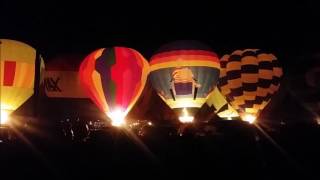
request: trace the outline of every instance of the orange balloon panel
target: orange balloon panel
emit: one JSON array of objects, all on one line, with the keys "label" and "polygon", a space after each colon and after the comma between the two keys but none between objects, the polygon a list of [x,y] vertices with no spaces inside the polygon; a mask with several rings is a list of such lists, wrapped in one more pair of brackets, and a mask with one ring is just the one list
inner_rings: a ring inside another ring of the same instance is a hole
[{"label": "orange balloon panel", "polygon": [[140,53],[133,49],[122,47],[115,47],[113,48],[105,48],[97,50],[92,53],[85,58],[80,67],[80,72],[79,70],[81,84],[87,94],[99,108],[99,109],[107,114],[116,110],[119,109],[126,115],[130,110],[140,95],[145,85],[149,71],[148,67],[148,63]]},{"label": "orange balloon panel", "polygon": [[270,101],[272,96],[277,92],[280,86],[280,80],[282,76],[282,69],[277,59],[277,57],[270,53],[257,49],[247,49],[243,50],[235,50],[232,54],[223,56],[221,59],[221,69],[222,73],[218,86],[221,92],[232,106],[240,115],[243,119],[248,114],[258,117],[260,113]]}]

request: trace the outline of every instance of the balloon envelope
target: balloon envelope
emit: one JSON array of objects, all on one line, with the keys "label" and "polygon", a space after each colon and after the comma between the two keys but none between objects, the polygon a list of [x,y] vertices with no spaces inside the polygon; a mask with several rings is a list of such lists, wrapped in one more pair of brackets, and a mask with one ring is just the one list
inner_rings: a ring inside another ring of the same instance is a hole
[{"label": "balloon envelope", "polygon": [[[44,64],[43,60],[40,55],[37,55],[36,50],[32,47],[24,43],[18,41],[6,39],[0,39],[0,59],[1,63],[0,78],[0,94],[1,112],[10,114],[18,108],[32,96],[34,92],[35,85],[36,75],[36,68],[40,68],[39,75],[42,75],[44,71]],[[40,61],[39,66],[36,67],[36,63],[37,59]],[[39,77],[40,81],[41,81],[42,77]]]},{"label": "balloon envelope", "polygon": [[239,50],[235,51],[230,55],[226,55],[221,58],[221,77],[218,86],[221,92],[227,99],[231,105],[239,114],[243,120],[253,121],[270,101],[273,94],[279,89],[280,83],[280,79],[282,75],[282,69],[279,64],[277,58],[273,54],[267,53],[257,49],[248,49],[244,50]]},{"label": "balloon envelope", "polygon": [[63,54],[65,55],[60,55],[53,58],[46,64],[46,68],[44,78],[45,92],[48,97],[53,98],[89,98],[81,86],[79,76],[79,70],[80,62],[86,57],[80,54]]},{"label": "balloon envelope", "polygon": [[177,41],[163,46],[160,50],[151,57],[150,66],[150,79],[153,87],[168,106],[173,109],[182,108],[200,108],[206,101],[209,95],[213,90],[218,80],[220,66],[218,56],[208,47],[196,41]]},{"label": "balloon envelope", "polygon": [[239,115],[235,109],[233,109],[231,105],[227,102],[225,98],[221,93],[218,88],[215,88],[206,102],[209,107],[213,107],[214,108],[214,112],[221,118],[223,119],[232,120],[232,118],[236,118],[240,116]]},{"label": "balloon envelope", "polygon": [[105,48],[99,49],[87,56],[81,64],[79,72],[81,84],[85,91],[102,112],[106,113],[110,118],[110,113],[121,111],[121,114],[124,116],[128,113],[139,97],[145,85],[147,77],[149,71],[148,67],[148,63],[142,55],[135,50],[123,47],[115,47],[113,48]]}]

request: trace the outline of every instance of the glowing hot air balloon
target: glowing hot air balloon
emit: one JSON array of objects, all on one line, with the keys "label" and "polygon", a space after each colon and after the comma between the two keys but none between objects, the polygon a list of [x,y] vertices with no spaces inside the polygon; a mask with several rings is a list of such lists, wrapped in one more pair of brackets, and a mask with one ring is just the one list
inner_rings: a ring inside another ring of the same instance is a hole
[{"label": "glowing hot air balloon", "polygon": [[[205,45],[196,41],[175,41],[177,42],[170,43],[160,48],[158,52],[151,57],[150,66],[150,77],[152,85],[159,95],[169,107],[175,110],[177,109],[181,110],[182,117],[179,118],[181,122],[192,122],[194,113],[198,109],[205,103],[209,95],[213,90],[218,80],[220,66],[218,56],[209,48]],[[186,112],[191,109],[196,110],[190,113]]]},{"label": "glowing hot air balloon", "polygon": [[228,120],[238,119],[239,116],[236,110],[227,102],[225,98],[221,93],[218,88],[215,88],[206,102],[209,107],[213,107],[214,109],[214,111],[220,118]]},{"label": "glowing hot air balloon", "polygon": [[242,51],[240,50],[235,51],[230,55],[226,55],[221,58],[221,75],[218,87],[231,105],[239,114],[242,120],[244,120],[253,123],[267,104],[269,103],[273,94],[279,89],[280,83],[280,79],[282,75],[282,69],[279,64],[277,59],[273,54],[267,53],[257,49],[247,49]]},{"label": "glowing hot air balloon", "polygon": [[87,56],[81,64],[79,73],[81,83],[85,91],[88,95],[101,111],[105,113],[111,120],[113,126],[122,126],[125,122],[125,117],[139,97],[145,85],[149,70],[148,67],[149,67],[148,63],[140,53],[133,49],[122,47],[115,47],[113,48],[105,48],[99,49]]},{"label": "glowing hot air balloon", "polygon": [[[215,112],[220,118],[228,120],[238,119],[239,115],[235,109],[228,103],[226,99],[221,93],[218,88],[215,88],[206,102],[209,107],[213,107]],[[225,67],[227,61],[224,59],[223,58],[220,62],[221,69]],[[226,71],[221,70],[220,73],[220,78],[225,78],[226,74],[225,75]]]},{"label": "glowing hot air balloon", "polygon": [[[9,115],[13,112],[18,108],[32,96],[39,83],[35,85],[35,82],[40,82],[41,78],[40,76],[43,72],[44,68],[44,64],[43,60],[36,50],[30,46],[24,43],[18,41],[6,39],[0,39],[0,60],[1,64],[0,75],[0,91],[1,115],[0,124],[6,124],[9,119]],[[37,73],[39,73],[37,77],[36,76]]]}]

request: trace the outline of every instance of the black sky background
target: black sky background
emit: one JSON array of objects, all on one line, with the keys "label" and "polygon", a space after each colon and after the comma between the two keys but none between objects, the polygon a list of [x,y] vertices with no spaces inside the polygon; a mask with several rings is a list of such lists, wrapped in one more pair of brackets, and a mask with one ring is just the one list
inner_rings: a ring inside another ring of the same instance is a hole
[{"label": "black sky background", "polygon": [[[256,48],[268,50],[277,56],[283,67],[286,76],[294,76],[298,73],[303,73],[315,63],[309,57],[319,52],[320,30],[318,23],[320,19],[319,5],[314,1],[310,0],[289,2],[285,1],[281,2],[273,0],[267,1],[204,1],[121,1],[26,1],[1,0],[0,5],[0,15],[1,19],[0,30],[0,38],[16,39],[27,43],[38,49],[43,56],[47,64],[58,57],[63,57],[67,54],[78,54],[83,57],[98,48],[116,46],[124,46],[136,49],[148,59],[162,45],[172,41],[184,39],[198,40],[209,45],[220,57],[237,49]],[[76,63],[70,60],[70,64]]]},{"label": "black sky background", "polygon": [[230,53],[234,50],[246,48],[259,48],[274,51],[280,58],[281,62],[290,65],[290,58],[314,51],[317,47],[317,43],[319,39],[317,24],[319,19],[318,6],[314,1],[287,2],[269,1],[264,2],[202,1],[195,1],[191,2],[185,1],[178,2],[168,1],[133,2],[125,1],[92,1],[78,2],[57,1],[47,2],[15,1],[3,0],[1,7],[1,20],[0,37],[20,40],[30,44],[40,50],[46,59],[65,53],[76,53],[87,54],[100,47],[108,47],[117,45],[130,47],[140,51],[147,59],[162,45],[171,41],[183,39],[190,39],[199,40],[209,45],[221,56],[226,53]]}]

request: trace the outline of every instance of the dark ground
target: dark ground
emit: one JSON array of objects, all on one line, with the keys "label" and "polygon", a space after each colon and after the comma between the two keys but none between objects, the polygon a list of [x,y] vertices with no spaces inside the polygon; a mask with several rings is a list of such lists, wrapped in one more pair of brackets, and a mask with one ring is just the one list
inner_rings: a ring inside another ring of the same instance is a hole
[{"label": "dark ground", "polygon": [[46,138],[25,133],[24,135],[28,140],[29,144],[19,139],[6,143],[0,143],[1,176],[13,179],[27,178],[32,179],[74,179],[123,178],[127,177],[143,179],[152,178],[181,178],[194,177],[198,179],[207,177],[211,179],[219,177],[225,179],[237,178],[256,179],[319,179],[318,169],[319,165],[319,127],[302,125],[291,127],[281,127],[274,132],[266,131],[282,149],[281,150],[273,144],[261,133],[251,125],[235,121],[214,121],[215,133],[207,136],[196,136],[190,132],[182,136],[168,135],[168,128],[150,128],[144,137],[138,137],[147,148],[145,148],[124,131],[108,129],[92,132],[91,137],[87,142],[75,141],[69,141],[61,135],[60,130],[46,129],[50,136]]}]

